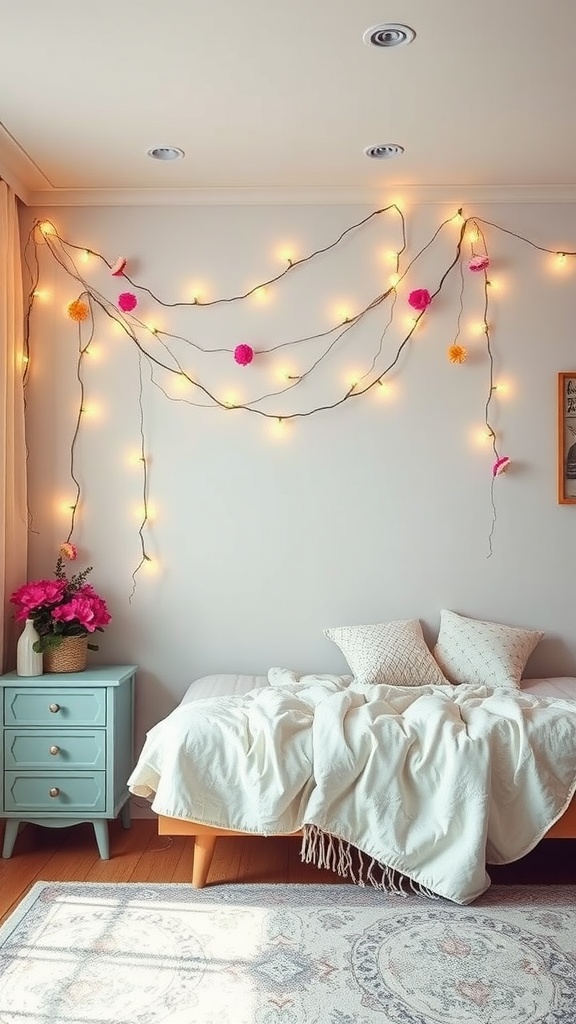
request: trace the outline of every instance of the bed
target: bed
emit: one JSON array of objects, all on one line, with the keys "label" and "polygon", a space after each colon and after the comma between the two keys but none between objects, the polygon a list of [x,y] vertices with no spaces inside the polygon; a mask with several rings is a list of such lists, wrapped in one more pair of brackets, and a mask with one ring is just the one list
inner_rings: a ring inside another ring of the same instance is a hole
[{"label": "bed", "polygon": [[[274,830],[236,829],[188,819],[180,810],[177,816],[158,812],[158,830],[160,835],[181,835],[195,838],[191,878],[193,887],[201,888],[205,885],[217,838],[234,835],[280,835],[303,836],[303,829]],[[236,701],[270,689],[270,676],[221,674],[203,677],[192,683],[180,702],[179,708],[196,706],[198,711],[221,701],[225,704],[228,698]],[[521,693],[555,705],[558,701],[564,706],[573,704],[576,722],[576,677],[557,677],[553,678],[522,679]],[[555,817],[553,824],[538,838],[576,839],[576,800],[570,792],[570,801]],[[324,676],[315,678],[337,680],[339,687],[345,690],[354,680],[349,676]],[[471,889],[459,902],[471,902],[479,892]],[[337,869],[337,858],[335,854],[332,859],[326,858],[324,865]],[[131,791],[146,796],[141,788],[135,787],[131,779]],[[482,887],[477,879],[474,884],[478,890]],[[208,812],[198,817],[210,818]],[[576,776],[576,761],[574,761],[574,776]],[[438,888],[432,888],[432,892],[438,892]],[[507,863],[505,857],[500,863]],[[455,898],[448,892],[448,898]],[[570,775],[568,767],[566,779]],[[280,672],[286,670],[270,670]]]}]

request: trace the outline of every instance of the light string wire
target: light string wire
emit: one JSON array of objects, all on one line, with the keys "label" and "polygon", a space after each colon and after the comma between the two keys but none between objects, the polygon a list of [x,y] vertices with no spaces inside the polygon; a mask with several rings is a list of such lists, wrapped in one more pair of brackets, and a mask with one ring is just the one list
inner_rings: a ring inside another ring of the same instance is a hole
[{"label": "light string wire", "polygon": [[[279,281],[297,267],[334,248],[349,234],[383,213],[393,211],[399,216],[402,227],[402,245],[395,255],[395,284],[368,302],[364,309],[324,332],[279,343],[261,351],[269,352],[339,333],[304,373],[290,377],[288,386],[247,402],[229,403],[221,400],[187,372],[165,342],[164,338],[181,341],[203,352],[229,352],[230,349],[208,349],[186,338],[156,329],[151,330],[135,317],[122,316],[114,305],[87,282],[79,271],[69,250],[85,252],[100,259],[110,270],[113,265],[100,253],[62,238],[51,223],[49,232],[41,229],[47,222],[34,221],[24,251],[31,284],[25,317],[24,334],[23,384],[28,382],[31,320],[40,274],[37,229],[53,258],[81,287],[79,299],[87,298],[90,322],[88,342],[82,344],[82,328],[79,322],[79,348],[77,373],[80,389],[80,404],[71,444],[70,473],[76,489],[67,541],[71,540],[76,524],[76,515],[81,499],[81,487],[75,471],[76,446],[84,411],[85,387],[82,369],[84,356],[88,353],[94,334],[94,304],[119,326],[136,347],[138,357],[140,460],[142,464],[143,513],[139,528],[141,558],[132,576],[133,585],[130,601],[135,591],[137,574],[144,564],[151,561],[146,548],[144,533],[149,521],[148,488],[148,467],[146,450],[143,393],[142,360],[146,358],[150,371],[151,382],[168,398],[205,408],[240,409],[279,421],[302,418],[337,408],[350,398],[366,394],[394,369],[426,310],[421,311],[399,345],[391,362],[362,388],[359,383],[370,377],[382,352],[385,335],[393,320],[398,296],[397,287],[454,216],[446,218],[400,273],[400,259],[406,248],[406,228],[404,215],[395,203],[372,213],[344,230],[335,241],[298,260],[288,260],[288,265],[282,272],[242,293],[205,302],[195,299],[191,302],[167,302],[160,299],[147,287],[136,283],[123,272],[122,278],[149,296],[160,305],[169,308],[213,305],[245,300],[261,289]],[[342,337],[392,295],[392,300],[388,320],[380,335],[379,344],[368,370],[338,400],[303,411],[279,414],[255,408],[260,402],[290,390],[309,376],[328,355]],[[491,221],[476,217],[464,218],[460,208],[461,228],[454,255],[431,296],[431,301],[440,293],[445,282],[456,265],[460,266],[461,284],[456,339],[460,336],[463,305],[462,246],[469,223],[473,223],[487,253],[485,236],[479,225],[485,225],[526,243],[537,250],[561,257],[576,256],[576,252],[549,248]],[[494,394],[494,363],[488,315],[490,282],[484,269],[484,302],[483,325],[489,365],[489,389],[485,404],[485,423],[495,459],[499,459],[499,451],[490,417],[490,407]],[[164,371],[183,377],[209,400],[210,405],[168,395],[154,378],[154,366]],[[169,365],[148,351],[136,335],[135,325],[150,332],[162,345],[174,365]],[[492,522],[488,541],[490,558],[496,521],[493,473],[491,483]],[[33,246],[33,266],[29,256],[30,242]],[[55,248],[54,239],[60,244],[63,255]]]}]

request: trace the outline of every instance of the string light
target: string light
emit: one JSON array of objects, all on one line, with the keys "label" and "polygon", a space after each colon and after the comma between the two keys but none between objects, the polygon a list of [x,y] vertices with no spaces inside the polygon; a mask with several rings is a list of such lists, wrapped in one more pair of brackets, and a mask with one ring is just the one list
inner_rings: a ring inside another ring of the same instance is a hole
[{"label": "string light", "polygon": [[[155,323],[142,324],[132,316],[124,317],[119,313],[116,302],[99,293],[81,274],[76,266],[71,272],[70,266],[75,251],[79,253],[79,262],[99,260],[111,268],[112,264],[97,252],[62,239],[50,222],[35,223],[29,240],[36,245],[38,232],[55,261],[82,286],[90,307],[88,321],[77,325],[80,341],[78,357],[79,372],[83,356],[90,353],[90,343],[94,329],[94,306],[99,307],[112,323],[112,329],[124,335],[137,349],[139,362],[146,360],[154,384],[153,370],[157,368],[172,376],[178,388],[189,390],[201,402],[184,399],[191,404],[220,407],[224,410],[239,409],[268,418],[280,428],[288,421],[337,408],[347,400],[360,397],[375,388],[378,394],[390,393],[382,378],[394,368],[422,317],[413,315],[406,319],[407,332],[384,370],[375,364],[382,352],[384,335],[393,318],[397,295],[395,286],[410,271],[413,275],[415,265],[448,223],[459,225],[460,233],[454,254],[431,295],[431,300],[437,296],[454,267],[458,266],[462,274],[462,246],[465,239],[473,245],[482,239],[480,258],[487,252],[483,231],[488,227],[520,240],[537,250],[550,254],[563,267],[576,253],[547,248],[501,226],[481,218],[465,219],[461,210],[443,222],[430,239],[400,273],[400,258],[406,247],[403,201],[397,199],[391,205],[377,210],[344,230],[336,240],[300,259],[294,259],[294,250],[284,245],[280,251],[280,259],[288,265],[279,274],[250,288],[247,292],[200,302],[200,288],[195,284],[192,301],[171,302],[160,299],[145,285],[135,282],[124,272],[127,283],[165,308],[238,302],[251,297],[257,302],[269,295],[270,285],[280,281],[295,268],[337,247],[348,234],[383,214],[390,213],[398,217],[402,228],[403,245],[396,252],[388,251],[388,258],[395,264],[395,273],[390,276],[391,288],[374,297],[362,310],[353,313],[349,306],[338,308],[338,322],[327,331],[271,345],[259,354],[326,338],[324,350],[301,374],[283,372],[281,393],[297,385],[315,371],[345,335],[387,300],[391,300],[389,320],[381,335],[377,354],[369,371],[355,373],[345,392],[325,405],[288,412],[281,416],[258,405],[267,395],[244,402],[235,395],[220,399],[203,384],[184,371],[170,348],[171,341],[178,341],[207,353],[228,352],[232,349],[207,349],[190,339],[168,334]],[[495,393],[505,394],[501,384],[493,381],[493,364],[488,313],[488,289],[498,287],[498,283],[487,278],[485,268],[481,267],[484,284],[485,310],[483,322],[475,325],[475,333],[485,336],[489,362],[489,383],[485,409],[486,419],[483,442],[490,441],[497,456],[496,435],[489,422],[489,405]],[[75,504],[66,506],[72,514],[71,533],[74,528],[74,517],[80,506],[80,487],[74,469],[75,446],[80,423],[91,410],[84,400],[84,386],[80,375],[81,395],[71,453],[71,475],[78,489]],[[144,503],[140,511],[142,552],[141,566],[148,564],[149,556],[144,547],[142,530],[149,518],[147,496],[147,462],[142,454],[139,464],[143,472]],[[161,343],[149,351],[137,332],[141,326]],[[44,296],[36,280],[30,294],[30,300]],[[140,395],[142,444],[144,439],[142,396]],[[90,332],[88,342],[84,345],[81,340],[85,328]],[[28,345],[29,323],[26,319],[26,346]],[[28,366],[28,349],[22,362]]]}]

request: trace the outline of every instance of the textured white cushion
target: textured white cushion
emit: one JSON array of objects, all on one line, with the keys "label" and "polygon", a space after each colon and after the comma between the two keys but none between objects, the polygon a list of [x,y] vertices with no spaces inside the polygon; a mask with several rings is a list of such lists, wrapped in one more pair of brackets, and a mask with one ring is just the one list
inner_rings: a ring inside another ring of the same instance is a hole
[{"label": "textured white cushion", "polygon": [[469,683],[493,686],[520,687],[521,676],[530,655],[544,635],[541,631],[512,627],[498,623],[467,618],[445,609],[441,611],[440,630],[433,654],[440,667],[449,680],[456,685]]},{"label": "textured white cushion", "polygon": [[405,686],[448,685],[425,642],[420,623],[416,618],[376,624],[336,627],[323,630],[324,634],[340,648],[356,681],[365,685],[384,684]]}]

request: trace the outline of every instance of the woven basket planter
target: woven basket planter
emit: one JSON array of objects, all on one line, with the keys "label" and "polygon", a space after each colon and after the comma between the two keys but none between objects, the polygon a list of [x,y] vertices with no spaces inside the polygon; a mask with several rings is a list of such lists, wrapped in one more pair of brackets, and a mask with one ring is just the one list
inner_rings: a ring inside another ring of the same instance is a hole
[{"label": "woven basket planter", "polygon": [[83,671],[87,664],[87,650],[88,634],[64,638],[59,645],[44,652],[43,661],[44,673],[62,673]]}]

